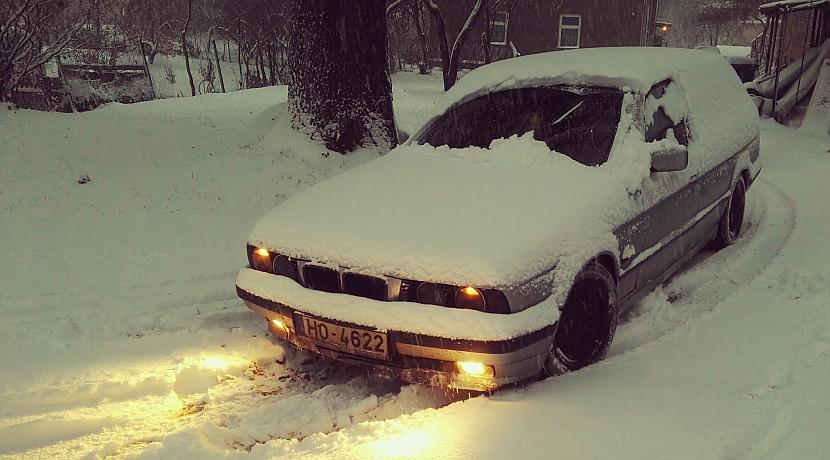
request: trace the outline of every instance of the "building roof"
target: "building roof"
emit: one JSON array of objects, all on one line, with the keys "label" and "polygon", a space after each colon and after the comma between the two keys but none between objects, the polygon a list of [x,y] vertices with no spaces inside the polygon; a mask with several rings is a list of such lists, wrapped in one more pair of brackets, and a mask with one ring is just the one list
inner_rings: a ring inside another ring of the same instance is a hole
[{"label": "building roof", "polygon": [[817,8],[823,5],[830,5],[830,0],[781,0],[764,4],[759,7],[761,13],[768,16],[775,16],[783,12],[798,11],[808,9]]}]

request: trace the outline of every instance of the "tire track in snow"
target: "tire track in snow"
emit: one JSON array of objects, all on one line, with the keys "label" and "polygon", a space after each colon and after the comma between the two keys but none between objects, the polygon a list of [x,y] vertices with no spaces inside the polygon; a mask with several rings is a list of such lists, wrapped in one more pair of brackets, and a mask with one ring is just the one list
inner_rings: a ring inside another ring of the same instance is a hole
[{"label": "tire track in snow", "polygon": [[[321,359],[305,352],[288,352],[288,360],[276,345],[267,358],[254,361],[236,360],[226,368],[214,369],[195,362],[168,364],[166,369],[149,369],[144,381],[130,382],[136,376],[122,373],[104,381],[91,380],[72,382],[69,388],[78,390],[76,394],[57,394],[42,402],[36,414],[0,419],[0,457],[21,455],[27,458],[86,457],[105,457],[119,458],[148,452],[151,457],[163,456],[165,444],[177,445],[184,440],[193,440],[220,450],[244,452],[273,439],[297,439],[319,433],[329,433],[359,422],[392,418],[421,409],[440,407],[459,399],[460,395],[424,387],[373,381],[367,369]],[[30,401],[39,395],[32,393],[20,397]]]},{"label": "tire track in snow", "polygon": [[748,195],[748,223],[737,243],[718,252],[703,250],[683,269],[665,284],[648,295],[623,318],[609,357],[629,353],[648,343],[656,341],[689,321],[706,313],[737,291],[744,288],[764,271],[778,256],[791,237],[796,224],[796,211],[793,201],[780,188],[760,178]]}]

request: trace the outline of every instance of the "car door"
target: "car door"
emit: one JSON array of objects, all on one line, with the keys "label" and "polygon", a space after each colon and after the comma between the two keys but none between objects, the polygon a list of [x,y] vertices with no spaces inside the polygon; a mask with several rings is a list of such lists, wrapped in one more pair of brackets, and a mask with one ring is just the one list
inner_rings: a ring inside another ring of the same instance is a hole
[{"label": "car door", "polygon": [[[661,282],[672,265],[687,253],[691,241],[683,236],[690,220],[694,218],[701,206],[698,196],[690,185],[696,181],[698,175],[692,166],[682,170],[670,172],[652,172],[636,190],[629,191],[629,197],[634,203],[639,212],[635,217],[617,229],[617,236],[620,243],[621,296],[642,292]],[[653,87],[646,97],[643,111],[645,132],[644,139],[647,143],[657,143],[663,141],[668,145],[686,148],[690,156],[694,155],[695,145],[689,129],[687,107],[682,91],[673,81],[667,80]]]}]

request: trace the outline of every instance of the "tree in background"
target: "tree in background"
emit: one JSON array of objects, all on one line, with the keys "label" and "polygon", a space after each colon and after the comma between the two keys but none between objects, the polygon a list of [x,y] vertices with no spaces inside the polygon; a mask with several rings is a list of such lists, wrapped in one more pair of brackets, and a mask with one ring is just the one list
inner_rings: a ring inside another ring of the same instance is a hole
[{"label": "tree in background", "polygon": [[144,51],[150,64],[153,64],[156,57],[160,52],[169,53],[172,49],[175,36],[169,27],[169,21],[173,18],[171,8],[176,5],[169,0],[111,0],[115,5],[115,12],[114,20],[117,26],[134,42],[144,47]]},{"label": "tree in background", "polygon": [[382,0],[291,0],[290,46],[288,56],[290,79],[288,95],[288,106],[293,128],[325,144],[331,150],[345,154],[361,147],[375,146],[385,150],[393,148],[397,143],[392,105],[391,86],[387,62],[386,2]]},{"label": "tree in background", "polygon": [[705,32],[708,39],[708,44],[712,46],[719,44],[724,33],[729,33],[729,29],[746,21],[756,19],[761,22],[758,7],[767,0],[711,0],[698,2],[693,11],[694,17],[697,23]]},{"label": "tree in background", "polygon": [[421,60],[419,63],[419,73],[423,75],[430,73],[429,55],[427,42],[428,24],[424,21],[422,4],[419,0],[412,3],[410,8],[412,13],[413,22],[416,32],[421,53]]},{"label": "tree in background", "polygon": [[181,31],[181,39],[183,52],[185,60],[187,74],[188,74],[189,83],[191,90],[191,96],[196,96],[196,91],[192,71],[190,65],[187,36],[188,30],[192,16],[192,0],[187,0],[187,13],[185,21]]},{"label": "tree in background", "polygon": [[91,7],[81,0],[71,1],[49,0],[3,0],[0,4],[0,101],[11,101],[13,92],[23,80],[63,53],[85,25],[90,15]]},{"label": "tree in background", "polygon": [[[676,46],[692,47],[700,45],[708,45],[712,46],[733,40],[743,26],[754,23],[762,26],[763,20],[759,12],[759,6],[768,0],[672,0],[661,4],[663,19],[670,20],[674,24],[672,34],[677,40]],[[748,46],[750,43],[740,43]]]},{"label": "tree in background", "polygon": [[[288,80],[287,62],[289,30],[288,12],[289,4],[287,0],[274,1],[266,0],[219,0],[221,12],[219,22],[219,30],[224,37],[235,44],[238,54],[239,69],[245,87],[256,87],[271,84],[286,84]],[[245,69],[241,69],[244,63]]]},{"label": "tree in background", "polygon": [[458,75],[461,51],[475,23],[487,6],[487,0],[476,0],[470,11],[464,24],[450,46],[448,34],[444,16],[439,6],[432,0],[422,0],[427,9],[432,15],[434,19],[436,31],[441,57],[444,88],[446,92],[456,83]]},{"label": "tree in background", "polygon": [[[436,42],[441,65],[445,90],[449,90],[456,82],[461,68],[461,56],[466,47],[474,47],[474,52],[464,54],[474,57],[478,64],[491,62],[493,57],[491,39],[493,21],[500,13],[511,13],[520,0],[388,0],[387,19],[390,31],[392,54],[390,58],[391,64],[395,64],[395,58],[402,58],[408,63],[418,62],[420,73],[428,73],[430,64],[427,37]],[[484,31],[480,37],[473,37],[472,32],[476,27]],[[432,20],[423,17],[427,11]],[[420,55],[417,54],[416,42],[420,49]],[[409,38],[412,31],[416,39]],[[389,65],[394,69],[399,65]],[[500,57],[506,57],[503,52]]]}]

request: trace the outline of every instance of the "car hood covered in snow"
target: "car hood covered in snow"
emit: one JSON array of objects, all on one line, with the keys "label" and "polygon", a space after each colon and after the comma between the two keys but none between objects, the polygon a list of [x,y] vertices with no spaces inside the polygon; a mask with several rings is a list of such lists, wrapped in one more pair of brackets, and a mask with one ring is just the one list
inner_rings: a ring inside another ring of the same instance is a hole
[{"label": "car hood covered in snow", "polygon": [[611,232],[615,221],[614,211],[625,207],[625,187],[603,168],[590,168],[554,152],[528,135],[494,142],[490,149],[469,148],[458,150],[420,145],[401,146],[390,154],[318,184],[290,198],[260,220],[251,233],[248,241],[287,255],[372,273],[429,281],[495,287],[511,285],[531,278],[570,257],[579,265],[599,251],[617,247]]}]

